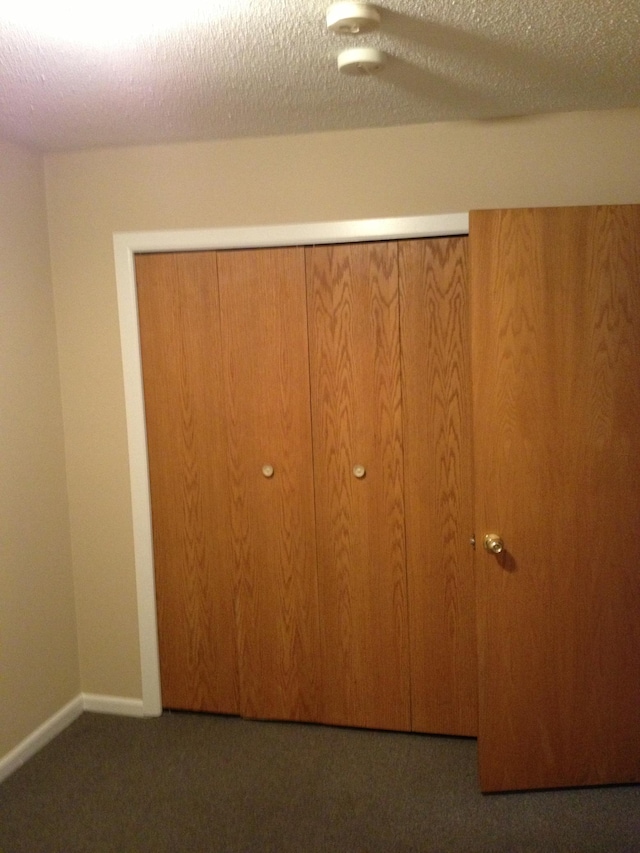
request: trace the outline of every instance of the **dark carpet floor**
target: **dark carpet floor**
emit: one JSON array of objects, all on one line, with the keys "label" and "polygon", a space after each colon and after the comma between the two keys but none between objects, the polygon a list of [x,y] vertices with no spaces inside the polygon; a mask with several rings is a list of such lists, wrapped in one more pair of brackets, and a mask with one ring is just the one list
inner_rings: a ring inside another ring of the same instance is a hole
[{"label": "dark carpet floor", "polygon": [[611,853],[640,851],[640,786],[494,795],[478,793],[475,740],[350,730],[308,725],[254,722],[216,716],[174,713],[143,720],[86,713],[0,786],[0,852],[5,853],[286,853],[481,853]]}]

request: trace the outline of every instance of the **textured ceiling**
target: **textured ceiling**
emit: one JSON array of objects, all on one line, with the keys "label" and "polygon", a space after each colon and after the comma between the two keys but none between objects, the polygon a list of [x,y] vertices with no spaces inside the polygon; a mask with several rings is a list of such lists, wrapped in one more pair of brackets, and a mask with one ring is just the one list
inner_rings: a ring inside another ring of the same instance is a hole
[{"label": "textured ceiling", "polygon": [[[369,36],[339,36],[326,31],[327,0],[238,0],[215,12],[216,0],[208,0],[198,22],[109,48],[83,47],[35,33],[9,19],[0,4],[0,136],[50,150],[112,145],[270,135],[463,119],[483,119],[548,112],[640,106],[640,1],[634,0],[387,0],[377,5],[382,14],[381,30]],[[363,45],[378,46],[390,56],[385,70],[374,76],[352,77],[338,73],[336,61],[340,49]],[[126,35],[129,17],[122,24],[121,32]]]}]

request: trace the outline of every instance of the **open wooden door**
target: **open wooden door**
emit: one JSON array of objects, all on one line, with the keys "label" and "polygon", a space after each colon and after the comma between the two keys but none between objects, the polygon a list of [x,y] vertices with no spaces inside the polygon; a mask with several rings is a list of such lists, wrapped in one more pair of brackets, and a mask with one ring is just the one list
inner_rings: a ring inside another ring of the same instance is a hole
[{"label": "open wooden door", "polygon": [[[474,399],[476,563],[479,651],[479,752],[481,788],[486,791],[640,782],[640,206],[476,212],[471,217],[472,360]],[[482,547],[485,534],[499,534],[505,550],[495,555]]]}]

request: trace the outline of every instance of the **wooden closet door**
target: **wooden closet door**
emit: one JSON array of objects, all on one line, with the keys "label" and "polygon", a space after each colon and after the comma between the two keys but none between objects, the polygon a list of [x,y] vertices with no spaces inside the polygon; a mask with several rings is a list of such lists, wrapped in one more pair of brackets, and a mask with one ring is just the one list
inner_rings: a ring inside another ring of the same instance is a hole
[{"label": "wooden closet door", "polygon": [[213,253],[137,255],[136,273],[150,478],[162,700],[164,707],[228,713],[239,713],[230,539],[229,491],[216,265]]},{"label": "wooden closet door", "polygon": [[252,717],[315,721],[318,713],[319,653],[315,534],[304,257],[304,249],[289,248],[222,252],[217,254],[223,336],[223,360],[226,388],[231,486],[231,533],[236,576],[236,601],[242,714]]},{"label": "wooden closet door", "polygon": [[404,523],[397,245],[379,243],[307,248],[307,272],[318,556],[318,581],[323,649],[323,721],[335,724],[399,730],[410,729],[410,689]]},{"label": "wooden closet door", "polygon": [[416,731],[473,736],[477,734],[477,667],[473,552],[470,541],[473,532],[472,445],[469,307],[467,237],[402,241],[399,246],[403,396],[404,471],[411,662],[412,729]]},{"label": "wooden closet door", "polygon": [[[481,786],[487,790],[640,782],[640,206],[474,212],[470,225],[472,285],[474,417],[480,694],[479,747]],[[504,551],[497,555],[484,551],[481,540],[488,532],[502,535]]]}]

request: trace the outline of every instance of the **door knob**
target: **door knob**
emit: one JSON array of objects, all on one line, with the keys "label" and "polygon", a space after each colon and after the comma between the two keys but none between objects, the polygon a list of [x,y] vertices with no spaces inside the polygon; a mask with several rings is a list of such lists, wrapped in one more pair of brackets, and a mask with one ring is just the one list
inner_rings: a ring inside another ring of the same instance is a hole
[{"label": "door knob", "polygon": [[274,473],[274,469],[272,465],[266,464],[262,466],[262,473],[265,478],[269,478],[273,477]]},{"label": "door knob", "polygon": [[504,549],[504,543],[501,537],[497,534],[492,533],[490,534],[486,534],[483,541],[484,547],[489,553],[496,554],[500,554]]},{"label": "door knob", "polygon": [[356,464],[353,469],[353,473],[356,478],[361,479],[365,477],[366,471],[365,467],[362,465]]}]

